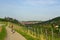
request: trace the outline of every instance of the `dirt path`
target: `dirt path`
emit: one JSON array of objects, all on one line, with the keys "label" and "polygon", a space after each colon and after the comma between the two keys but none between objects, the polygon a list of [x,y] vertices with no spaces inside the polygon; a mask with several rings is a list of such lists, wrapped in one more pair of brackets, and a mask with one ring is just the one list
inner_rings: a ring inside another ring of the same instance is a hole
[{"label": "dirt path", "polygon": [[7,36],[5,40],[26,40],[22,35],[16,32],[14,33],[12,33],[10,28],[8,27],[6,27],[7,32]]}]

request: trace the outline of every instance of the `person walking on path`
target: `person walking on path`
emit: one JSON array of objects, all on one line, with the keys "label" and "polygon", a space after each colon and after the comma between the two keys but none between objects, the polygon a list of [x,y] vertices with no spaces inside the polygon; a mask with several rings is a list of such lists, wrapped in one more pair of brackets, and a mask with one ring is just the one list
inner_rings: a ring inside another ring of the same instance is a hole
[{"label": "person walking on path", "polygon": [[15,33],[13,24],[11,27],[11,32],[14,33]]}]

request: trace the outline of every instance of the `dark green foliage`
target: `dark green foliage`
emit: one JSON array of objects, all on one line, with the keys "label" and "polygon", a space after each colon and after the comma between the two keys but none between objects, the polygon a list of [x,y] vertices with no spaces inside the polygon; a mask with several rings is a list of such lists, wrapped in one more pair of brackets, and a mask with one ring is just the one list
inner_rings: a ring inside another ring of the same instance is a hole
[{"label": "dark green foliage", "polygon": [[4,17],[6,18],[0,18],[0,21],[9,22],[11,22],[17,24],[21,26],[23,26],[18,20],[8,17]]}]

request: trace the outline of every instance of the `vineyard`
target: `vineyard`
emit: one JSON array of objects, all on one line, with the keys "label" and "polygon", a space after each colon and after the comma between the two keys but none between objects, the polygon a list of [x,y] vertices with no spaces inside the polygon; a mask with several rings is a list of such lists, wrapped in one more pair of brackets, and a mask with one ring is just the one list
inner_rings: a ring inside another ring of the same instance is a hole
[{"label": "vineyard", "polygon": [[53,25],[50,25],[50,27],[45,25],[44,26],[42,25],[27,25],[23,27],[22,27],[24,32],[26,33],[39,40],[59,40],[60,38],[60,27],[59,29],[60,26],[55,28],[54,27]]},{"label": "vineyard", "polygon": [[[56,19],[54,19],[44,22],[36,24],[25,24],[22,28],[24,32],[28,34],[34,38],[35,38],[39,40],[60,40],[60,23],[59,25],[60,21],[59,20],[55,18]],[[53,22],[53,20],[54,20],[54,21]],[[59,22],[58,23],[58,21],[59,21]]]}]

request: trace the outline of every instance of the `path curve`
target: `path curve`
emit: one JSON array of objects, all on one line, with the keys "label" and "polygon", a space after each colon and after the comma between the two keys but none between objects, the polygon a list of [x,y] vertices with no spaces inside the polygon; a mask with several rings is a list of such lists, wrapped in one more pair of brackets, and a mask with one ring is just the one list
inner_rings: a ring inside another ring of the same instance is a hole
[{"label": "path curve", "polygon": [[10,28],[8,27],[6,27],[7,32],[7,36],[5,40],[26,40],[22,35],[16,32],[14,33],[12,33]]}]

